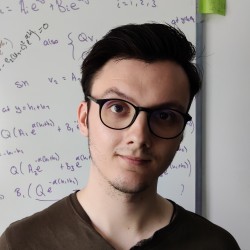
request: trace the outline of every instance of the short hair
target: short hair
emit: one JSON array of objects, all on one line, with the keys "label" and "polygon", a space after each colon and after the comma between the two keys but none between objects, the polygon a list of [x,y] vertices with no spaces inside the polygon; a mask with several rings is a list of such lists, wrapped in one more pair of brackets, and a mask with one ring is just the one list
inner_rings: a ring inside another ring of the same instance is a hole
[{"label": "short hair", "polygon": [[107,62],[112,59],[138,59],[150,63],[165,60],[170,60],[180,65],[184,70],[188,77],[190,93],[189,109],[194,97],[201,87],[201,78],[197,67],[193,62],[196,53],[195,48],[192,43],[188,41],[186,37],[182,31],[167,24],[153,23],[146,23],[142,24],[128,24],[111,29],[102,39],[96,42],[84,60],[81,67],[82,73],[81,85],[85,96],[85,100],[90,93],[94,78],[96,75]]}]

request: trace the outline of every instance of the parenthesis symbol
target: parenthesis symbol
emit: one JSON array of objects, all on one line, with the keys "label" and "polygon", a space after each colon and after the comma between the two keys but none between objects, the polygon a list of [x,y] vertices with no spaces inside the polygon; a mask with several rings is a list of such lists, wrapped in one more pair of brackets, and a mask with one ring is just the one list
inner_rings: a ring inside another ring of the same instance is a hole
[{"label": "parenthesis symbol", "polygon": [[3,39],[7,40],[11,45],[11,46],[13,50],[13,45],[12,41],[6,38]]},{"label": "parenthesis symbol", "polygon": [[24,173],[22,169],[22,162],[20,162],[20,167],[19,165],[20,169],[20,171],[24,176]]},{"label": "parenthesis symbol", "polygon": [[52,119],[48,119],[51,121],[53,128],[55,125],[55,124]]},{"label": "parenthesis symbol", "polygon": [[191,160],[187,159],[189,166],[190,171],[189,172],[189,176],[191,176],[192,169],[191,166],[192,166],[190,161]]},{"label": "parenthesis symbol", "polygon": [[32,183],[30,183],[28,189],[28,194],[29,198],[32,198],[30,194],[31,187]]},{"label": "parenthesis symbol", "polygon": [[60,160],[60,156],[55,152],[56,157],[57,155],[58,161]]},{"label": "parenthesis symbol", "polygon": [[183,194],[184,190],[184,184],[181,184],[182,188],[181,195]]},{"label": "parenthesis symbol", "polygon": [[13,130],[14,137],[17,137],[15,138],[19,137],[16,135],[16,127],[14,127]]},{"label": "parenthesis symbol", "polygon": [[191,121],[192,131],[191,129],[191,134],[193,134],[194,130],[194,123],[195,122]]},{"label": "parenthesis symbol", "polygon": [[76,182],[78,187],[78,181],[76,177],[74,177],[74,178]]}]

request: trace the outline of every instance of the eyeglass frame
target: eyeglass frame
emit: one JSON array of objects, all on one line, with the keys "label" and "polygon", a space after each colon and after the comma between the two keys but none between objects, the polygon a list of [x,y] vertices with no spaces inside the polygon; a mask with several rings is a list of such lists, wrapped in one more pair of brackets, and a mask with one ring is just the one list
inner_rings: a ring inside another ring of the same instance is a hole
[{"label": "eyeglass frame", "polygon": [[[167,110],[173,111],[178,113],[183,117],[184,121],[183,127],[181,131],[175,136],[169,137],[168,138],[162,137],[154,133],[150,125],[150,118],[152,113],[158,110],[161,110],[161,108],[155,108],[155,109],[137,106],[130,102],[129,101],[117,98],[111,98],[97,99],[89,95],[88,94],[87,99],[94,102],[99,105],[99,117],[102,123],[107,127],[114,130],[122,130],[127,128],[131,126],[135,121],[141,111],[143,111],[147,113],[147,124],[149,129],[152,134],[159,138],[164,139],[173,139],[179,136],[184,130],[186,126],[187,122],[191,121],[193,119],[192,118],[188,113],[184,113],[178,110],[171,108],[167,108]],[[133,117],[133,118],[129,124],[123,128],[114,128],[109,126],[103,121],[101,113],[103,107],[106,102],[110,101],[113,100],[122,101],[129,104],[135,109],[135,113]]]}]

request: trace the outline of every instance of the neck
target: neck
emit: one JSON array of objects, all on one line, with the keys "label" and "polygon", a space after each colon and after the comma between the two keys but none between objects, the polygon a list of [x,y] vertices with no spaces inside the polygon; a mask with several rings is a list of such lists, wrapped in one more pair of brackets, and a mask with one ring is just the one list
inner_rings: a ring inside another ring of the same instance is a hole
[{"label": "neck", "polygon": [[110,243],[117,249],[124,249],[120,246],[123,244],[125,249],[135,244],[140,240],[151,237],[154,232],[168,224],[173,210],[172,206],[169,202],[158,195],[156,191],[156,184],[139,193],[134,194],[122,193],[114,188],[99,175],[94,174],[91,169],[89,181],[86,187],[80,191],[77,195],[79,201],[90,218],[95,229]]}]

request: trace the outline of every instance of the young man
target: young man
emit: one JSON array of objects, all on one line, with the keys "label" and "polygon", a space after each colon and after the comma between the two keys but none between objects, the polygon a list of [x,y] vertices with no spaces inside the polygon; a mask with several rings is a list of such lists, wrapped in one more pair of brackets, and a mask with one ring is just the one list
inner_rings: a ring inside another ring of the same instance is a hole
[{"label": "young man", "polygon": [[192,63],[195,51],[191,43],[187,41],[183,33],[170,26],[161,24],[144,24],[140,25],[126,25],[113,29],[102,39],[96,43],[84,61],[82,67],[82,85],[86,100],[80,104],[78,111],[78,120],[81,133],[88,138],[91,158],[89,181],[83,189],[67,197],[41,212],[12,224],[1,237],[0,249],[65,249],[69,250],[86,249],[110,249],[139,249],[232,250],[240,249],[235,240],[228,232],[197,215],[186,210],[173,202],[157,194],[157,182],[159,177],[171,163],[182,140],[185,125],[191,118],[188,112],[193,99],[200,87],[200,78],[196,68]]}]

